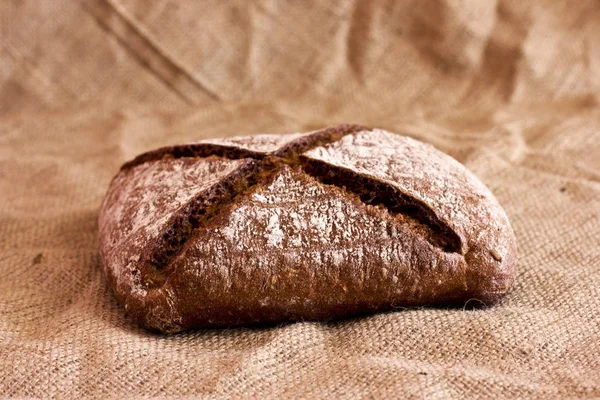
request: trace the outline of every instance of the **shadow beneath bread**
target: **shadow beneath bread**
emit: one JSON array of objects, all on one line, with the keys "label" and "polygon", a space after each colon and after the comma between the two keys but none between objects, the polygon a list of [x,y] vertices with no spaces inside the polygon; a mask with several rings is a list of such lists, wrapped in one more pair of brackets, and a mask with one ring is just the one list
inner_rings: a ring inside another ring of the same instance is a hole
[{"label": "shadow beneath bread", "polygon": [[454,305],[446,305],[410,307],[402,307],[398,306],[388,310],[376,312],[366,312],[340,318],[328,320],[307,320],[303,319],[276,323],[272,322],[257,323],[235,326],[227,326],[212,328],[206,328],[188,329],[180,332],[169,334],[154,331],[150,331],[138,326],[135,322],[126,315],[124,310],[118,305],[114,297],[110,300],[112,309],[116,309],[119,316],[118,325],[122,330],[144,336],[162,339],[177,338],[201,338],[217,336],[221,339],[236,338],[250,334],[259,337],[264,337],[265,341],[282,330],[301,324],[314,324],[329,330],[345,329],[350,326],[367,323],[371,320],[377,319],[397,313],[407,313],[427,311],[444,311],[453,312],[462,311],[466,312],[487,309],[491,307],[476,299],[470,299],[466,302]]}]

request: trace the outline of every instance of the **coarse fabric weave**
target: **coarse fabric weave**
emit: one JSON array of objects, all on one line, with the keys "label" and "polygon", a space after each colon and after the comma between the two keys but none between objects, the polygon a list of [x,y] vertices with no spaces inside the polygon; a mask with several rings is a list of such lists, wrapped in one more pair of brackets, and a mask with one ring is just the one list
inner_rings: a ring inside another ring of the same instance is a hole
[{"label": "coarse fabric weave", "polygon": [[[0,12],[0,395],[22,397],[101,397],[200,396],[210,398],[522,398],[599,398],[600,390],[600,4],[596,1],[415,1],[284,1],[2,0]],[[330,323],[295,323],[275,327],[193,331],[171,336],[151,335],[132,324],[110,293],[99,262],[97,217],[102,198],[119,166],[139,153],[163,145],[241,134],[301,132],[340,123],[356,123],[393,131],[428,142],[462,162],[493,191],[511,219],[519,244],[518,273],[513,291],[496,307],[404,310]]]}]

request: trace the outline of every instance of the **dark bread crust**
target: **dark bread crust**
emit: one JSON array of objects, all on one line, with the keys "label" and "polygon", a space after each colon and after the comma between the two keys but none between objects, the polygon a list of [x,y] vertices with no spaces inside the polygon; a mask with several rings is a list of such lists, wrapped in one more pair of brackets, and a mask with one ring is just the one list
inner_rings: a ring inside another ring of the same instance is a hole
[{"label": "dark bread crust", "polygon": [[304,135],[237,138],[163,148],[140,155],[124,165],[111,184],[100,214],[100,253],[110,286],[133,319],[146,328],[168,333],[184,329],[301,320],[322,320],[409,306],[459,304],[475,298],[488,305],[500,300],[513,284],[516,259],[516,242],[508,220],[492,194],[459,163],[431,147],[401,136],[357,126],[340,126]]}]

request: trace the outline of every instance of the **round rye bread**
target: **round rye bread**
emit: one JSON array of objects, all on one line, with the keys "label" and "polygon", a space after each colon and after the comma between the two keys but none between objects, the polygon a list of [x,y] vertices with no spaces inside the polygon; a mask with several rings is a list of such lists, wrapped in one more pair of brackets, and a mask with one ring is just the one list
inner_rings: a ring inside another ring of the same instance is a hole
[{"label": "round rye bread", "polygon": [[325,320],[404,307],[463,304],[471,299],[490,306],[505,295],[514,281],[516,262],[516,240],[507,216],[490,191],[460,163],[430,145],[386,131],[351,125],[345,125],[308,133],[212,139],[150,151],[123,165],[112,181],[99,213],[100,258],[110,286],[132,320],[148,329],[169,333],[191,328],[218,327],[301,320]]}]

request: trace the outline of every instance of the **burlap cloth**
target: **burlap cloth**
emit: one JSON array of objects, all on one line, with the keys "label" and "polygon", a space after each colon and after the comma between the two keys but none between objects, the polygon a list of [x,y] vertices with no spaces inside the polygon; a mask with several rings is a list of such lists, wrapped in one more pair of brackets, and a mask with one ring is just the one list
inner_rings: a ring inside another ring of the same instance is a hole
[{"label": "burlap cloth", "polygon": [[[379,397],[397,398],[600,397],[600,4],[596,1],[437,1],[325,1],[321,2],[243,1],[3,1],[0,8],[0,392],[6,396],[111,397],[202,395],[209,397],[328,398]],[[437,309],[405,310],[335,323],[300,323],[270,328],[194,331],[170,337],[151,335],[132,325],[111,295],[100,267],[97,246],[97,218],[101,199],[120,164],[138,153],[162,145],[224,135],[305,131],[342,122],[359,123],[405,134],[427,141],[460,160],[491,188],[508,213],[519,242],[519,269],[515,289],[499,306],[488,309]]]}]

